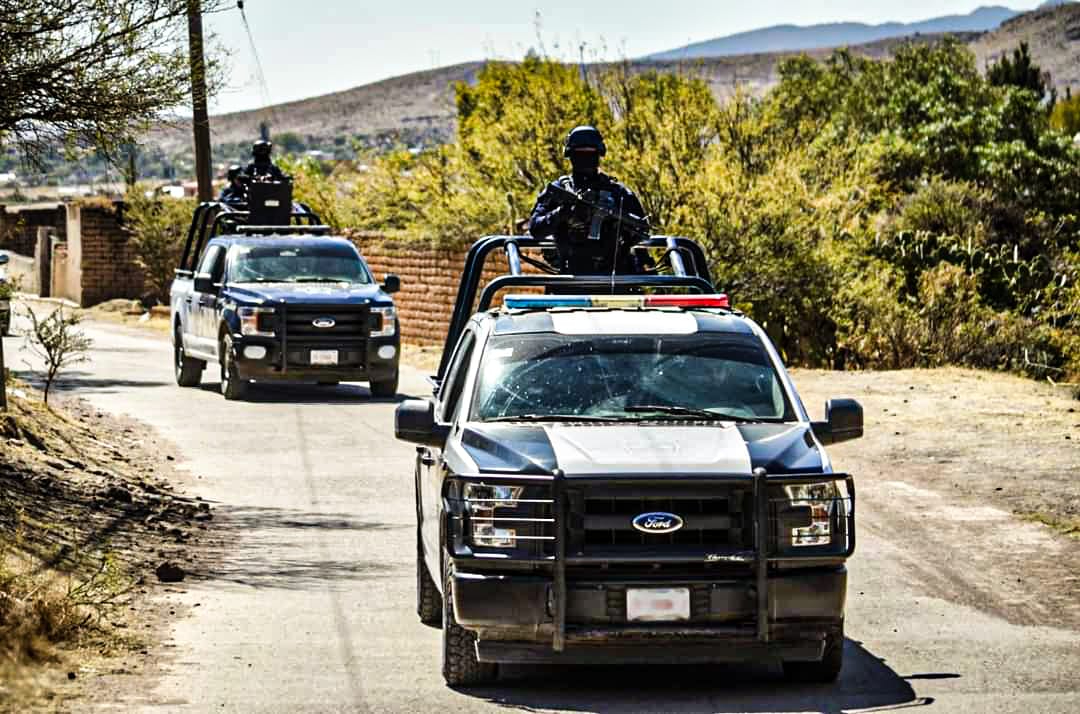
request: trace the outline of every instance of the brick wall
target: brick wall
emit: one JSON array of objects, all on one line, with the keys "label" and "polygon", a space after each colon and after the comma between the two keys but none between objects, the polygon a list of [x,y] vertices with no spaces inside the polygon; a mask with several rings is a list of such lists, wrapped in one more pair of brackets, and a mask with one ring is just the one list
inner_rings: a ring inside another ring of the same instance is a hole
[{"label": "brick wall", "polygon": [[80,305],[91,306],[111,299],[122,298],[136,299],[142,296],[144,281],[142,271],[136,266],[134,249],[129,234],[121,227],[122,211],[119,204],[111,209],[91,204],[79,206],[81,251],[80,260],[81,286]]},{"label": "brick wall", "polygon": [[[410,344],[443,346],[456,298],[467,249],[439,249],[422,245],[394,243],[372,235],[351,236],[379,282],[388,273],[395,273],[401,278],[402,288],[394,297],[398,310],[403,341]],[[505,254],[490,254],[482,284],[508,271]],[[514,292],[529,292],[517,288]]]},{"label": "brick wall", "polygon": [[66,233],[66,216],[64,203],[32,206],[0,206],[0,249],[8,250],[26,256],[34,256],[38,227],[51,227],[62,239]]}]

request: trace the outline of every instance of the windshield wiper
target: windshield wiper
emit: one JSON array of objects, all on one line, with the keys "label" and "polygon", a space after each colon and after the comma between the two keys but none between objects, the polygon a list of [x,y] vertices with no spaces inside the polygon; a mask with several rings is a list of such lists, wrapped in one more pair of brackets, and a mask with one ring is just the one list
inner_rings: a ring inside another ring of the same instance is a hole
[{"label": "windshield wiper", "polygon": [[749,418],[701,409],[672,405],[632,405],[623,408],[624,411],[631,413],[656,412],[673,415],[699,418],[714,421],[729,421],[746,423],[751,422],[776,421],[759,418]]},{"label": "windshield wiper", "polygon": [[615,417],[588,415],[550,414],[525,414],[523,415],[513,415],[484,419],[485,422],[510,422],[515,421],[538,422],[548,421],[555,422],[614,422],[623,421],[622,419]]},{"label": "windshield wiper", "polygon": [[322,277],[299,277],[290,282],[303,283],[346,283],[350,281],[345,279]]}]

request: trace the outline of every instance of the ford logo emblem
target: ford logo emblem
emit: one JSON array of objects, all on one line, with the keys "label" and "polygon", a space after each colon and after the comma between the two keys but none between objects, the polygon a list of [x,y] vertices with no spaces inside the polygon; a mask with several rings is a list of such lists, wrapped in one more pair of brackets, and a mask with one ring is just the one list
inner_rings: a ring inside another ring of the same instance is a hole
[{"label": "ford logo emblem", "polygon": [[312,325],[317,328],[331,328],[335,326],[336,322],[333,318],[329,317],[320,317],[312,320]]},{"label": "ford logo emblem", "polygon": [[665,512],[650,512],[638,515],[632,520],[633,527],[641,532],[653,534],[666,534],[675,532],[683,527],[684,521],[680,516]]}]

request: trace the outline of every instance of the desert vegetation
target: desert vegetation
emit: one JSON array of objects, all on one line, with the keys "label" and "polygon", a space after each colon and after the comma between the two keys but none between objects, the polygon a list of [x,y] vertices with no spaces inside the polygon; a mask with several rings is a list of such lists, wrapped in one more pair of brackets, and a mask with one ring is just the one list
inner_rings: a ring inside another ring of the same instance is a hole
[{"label": "desert vegetation", "polygon": [[1080,251],[1077,247],[1080,152],[1061,120],[1051,120],[1053,98],[1026,52],[1004,57],[1002,69],[982,77],[969,50],[956,41],[904,46],[890,61],[860,58],[841,50],[824,63],[800,56],[781,63],[779,84],[762,98],[740,95],[719,103],[704,81],[692,74],[640,73],[617,67],[584,76],[577,67],[533,57],[520,64],[487,64],[474,85],[457,85],[458,136],[455,142],[420,152],[401,150],[356,163],[293,163],[297,194],[337,225],[446,246],[505,230],[528,212],[545,181],[565,172],[560,145],[569,126],[589,122],[603,129],[610,149],[605,168],[638,192],[659,232],[697,237],[705,244],[718,282],[740,306],[763,324],[791,363],[839,368],[897,368],[954,364],[1019,371],[1060,381],[1080,374]]}]

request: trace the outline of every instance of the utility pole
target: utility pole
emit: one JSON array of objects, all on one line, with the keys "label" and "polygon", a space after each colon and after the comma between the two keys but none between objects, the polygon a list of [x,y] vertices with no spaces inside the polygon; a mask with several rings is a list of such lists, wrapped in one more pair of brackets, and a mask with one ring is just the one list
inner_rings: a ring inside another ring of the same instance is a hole
[{"label": "utility pole", "polygon": [[190,65],[196,176],[198,185],[198,198],[200,202],[210,201],[213,197],[209,124],[207,104],[206,75],[203,40],[201,0],[188,0],[189,42],[189,61]]},{"label": "utility pole", "polygon": [[[4,359],[3,340],[0,338],[0,412],[6,411],[7,407],[6,382],[6,373]],[[9,323],[12,317],[9,314]]]}]

